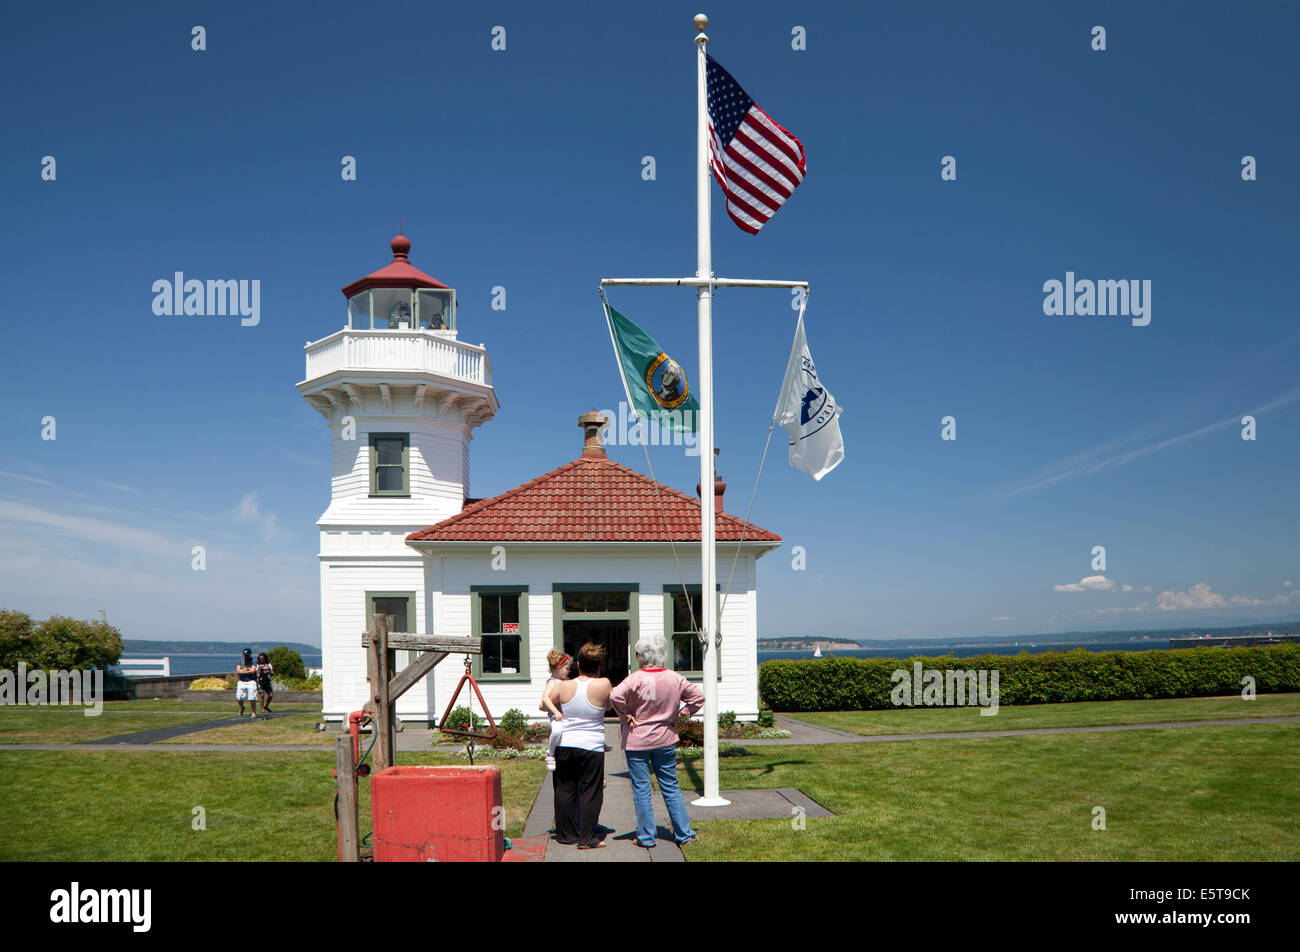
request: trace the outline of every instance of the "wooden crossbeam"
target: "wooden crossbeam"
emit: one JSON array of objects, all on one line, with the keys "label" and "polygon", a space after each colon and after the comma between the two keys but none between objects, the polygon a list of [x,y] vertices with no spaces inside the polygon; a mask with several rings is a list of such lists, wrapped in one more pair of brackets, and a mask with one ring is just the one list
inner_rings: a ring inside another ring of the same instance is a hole
[{"label": "wooden crossbeam", "polygon": [[[394,650],[436,651],[452,654],[482,654],[481,638],[471,636],[467,637],[411,633],[387,633],[387,649]],[[362,636],[362,647],[371,647],[371,635],[367,633]]]},{"label": "wooden crossbeam", "polygon": [[389,681],[389,699],[392,704],[444,659],[448,657],[448,652],[432,651],[422,651],[414,661]]}]

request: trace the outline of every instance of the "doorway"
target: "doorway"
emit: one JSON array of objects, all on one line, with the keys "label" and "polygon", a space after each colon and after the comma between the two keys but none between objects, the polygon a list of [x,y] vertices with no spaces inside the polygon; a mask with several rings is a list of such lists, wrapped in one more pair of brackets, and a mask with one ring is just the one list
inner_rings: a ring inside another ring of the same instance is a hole
[{"label": "doorway", "polygon": [[[576,659],[578,651],[585,643],[592,642],[602,645],[607,653],[602,675],[609,678],[616,687],[628,675],[630,667],[629,633],[631,623],[627,620],[567,620],[563,621],[563,651]],[[575,661],[573,671],[576,677],[577,666]]]}]

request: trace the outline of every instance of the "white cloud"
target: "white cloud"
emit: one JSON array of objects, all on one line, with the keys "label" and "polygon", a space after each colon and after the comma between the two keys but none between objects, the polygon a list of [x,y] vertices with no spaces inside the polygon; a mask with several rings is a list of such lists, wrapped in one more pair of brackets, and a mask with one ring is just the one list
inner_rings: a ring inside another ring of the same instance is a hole
[{"label": "white cloud", "polygon": [[996,622],[1005,622],[1015,620],[1015,616],[999,616],[991,618],[991,621]]},{"label": "white cloud", "polygon": [[232,514],[232,518],[237,522],[252,524],[257,527],[264,537],[268,539],[275,537],[279,532],[278,520],[274,513],[262,512],[257,491],[253,490],[243,496],[238,507]]},{"label": "white cloud", "polygon": [[39,484],[49,486],[57,486],[54,482],[11,472],[0,470],[0,476]]},{"label": "white cloud", "polygon": [[1128,584],[1124,584],[1122,587],[1122,592],[1129,592],[1133,590],[1132,586]]},{"label": "white cloud", "polygon": [[155,533],[120,524],[94,519],[55,513],[22,503],[0,499],[0,521],[56,530],[59,537],[85,543],[100,543],[155,555],[178,557],[188,552],[188,546]]},{"label": "white cloud", "polygon": [[[1082,578],[1078,583],[1072,583],[1053,585],[1053,592],[1111,591],[1119,588],[1119,584],[1113,580],[1106,579],[1104,575],[1095,575]],[[1129,586],[1124,589],[1129,591]]]},{"label": "white cloud", "polygon": [[1282,583],[1284,587],[1292,587],[1293,583],[1291,580],[1286,580]]},{"label": "white cloud", "polygon": [[[1240,427],[1243,413],[1237,413],[1232,416],[1175,436],[1153,440],[1149,434],[1139,433],[1117,439],[1041,469],[1028,477],[1019,485],[997,495],[1001,498],[1011,497],[1059,483],[1125,465],[1135,460],[1159,453],[1188,441],[1222,429]],[[1300,386],[1282,393],[1261,406],[1245,411],[1245,415],[1257,416],[1300,400]],[[1145,445],[1132,446],[1147,440]]]},{"label": "white cloud", "polygon": [[1157,608],[1163,611],[1206,609],[1225,606],[1225,599],[1220,595],[1213,592],[1207,583],[1198,583],[1185,591],[1177,592],[1169,590],[1162,591],[1157,598]]}]

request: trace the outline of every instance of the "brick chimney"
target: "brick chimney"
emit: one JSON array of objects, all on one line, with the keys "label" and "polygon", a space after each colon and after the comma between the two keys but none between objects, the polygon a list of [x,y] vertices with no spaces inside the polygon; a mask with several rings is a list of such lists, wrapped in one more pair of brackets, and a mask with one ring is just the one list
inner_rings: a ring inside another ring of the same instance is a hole
[{"label": "brick chimney", "polygon": [[584,429],[585,439],[580,458],[592,458],[603,459],[607,457],[600,435],[602,429],[608,425],[609,418],[593,410],[592,412],[581,414],[578,421],[579,425]]},{"label": "brick chimney", "polygon": [[[714,452],[715,460],[714,505],[715,513],[723,513],[723,499],[727,484],[722,478],[716,469],[717,459],[720,449],[715,448]],[[697,496],[700,496],[700,483],[697,482],[696,489]]]}]

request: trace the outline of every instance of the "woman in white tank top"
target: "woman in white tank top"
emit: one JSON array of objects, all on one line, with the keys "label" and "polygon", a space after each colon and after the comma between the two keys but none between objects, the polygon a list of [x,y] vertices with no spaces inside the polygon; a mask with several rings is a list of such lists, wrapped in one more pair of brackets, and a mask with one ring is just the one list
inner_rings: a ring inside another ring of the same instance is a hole
[{"label": "woman in white tank top", "polygon": [[602,646],[588,643],[577,654],[578,678],[558,684],[553,688],[552,699],[562,710],[564,728],[556,750],[556,767],[553,777],[556,842],[584,849],[605,847],[598,823],[603,797],[605,735],[605,713],[612,685],[608,678],[598,677],[605,653]]}]

